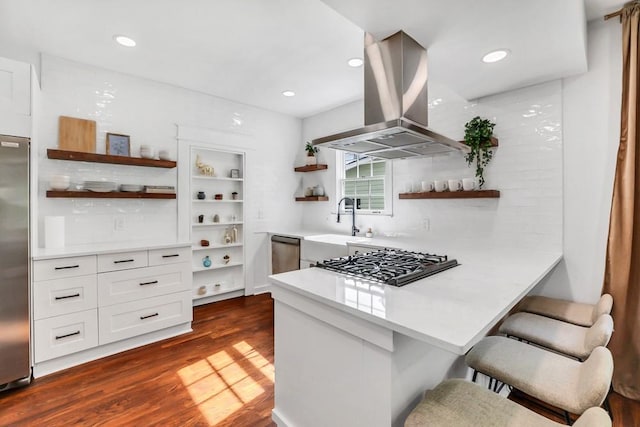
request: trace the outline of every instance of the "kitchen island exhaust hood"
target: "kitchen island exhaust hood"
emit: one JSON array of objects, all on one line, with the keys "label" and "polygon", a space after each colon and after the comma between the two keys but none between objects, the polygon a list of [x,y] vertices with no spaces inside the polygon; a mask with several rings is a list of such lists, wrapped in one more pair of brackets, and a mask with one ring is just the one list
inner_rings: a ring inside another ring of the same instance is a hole
[{"label": "kitchen island exhaust hood", "polygon": [[364,77],[365,126],[360,128],[312,140],[314,146],[324,147],[387,159],[431,156],[455,151],[468,152],[468,146],[439,134],[428,128],[427,62],[426,50],[404,32],[400,31],[377,43],[370,34],[365,34]]}]

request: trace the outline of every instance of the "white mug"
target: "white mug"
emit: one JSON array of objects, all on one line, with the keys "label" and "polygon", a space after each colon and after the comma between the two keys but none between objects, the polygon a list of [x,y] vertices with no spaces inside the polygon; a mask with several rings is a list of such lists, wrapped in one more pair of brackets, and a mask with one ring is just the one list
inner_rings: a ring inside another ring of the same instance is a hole
[{"label": "white mug", "polygon": [[464,178],[462,181],[462,187],[464,191],[470,191],[475,190],[477,186],[477,181],[473,178]]},{"label": "white mug", "polygon": [[429,181],[422,181],[421,184],[421,188],[422,192],[429,192],[433,191],[434,187],[433,182]]},{"label": "white mug", "polygon": [[460,191],[462,188],[462,184],[460,180],[458,179],[449,179],[448,181],[448,185],[449,191],[453,192]]},{"label": "white mug", "polygon": [[445,180],[435,180],[434,183],[434,188],[436,192],[442,192],[447,190],[447,181]]}]

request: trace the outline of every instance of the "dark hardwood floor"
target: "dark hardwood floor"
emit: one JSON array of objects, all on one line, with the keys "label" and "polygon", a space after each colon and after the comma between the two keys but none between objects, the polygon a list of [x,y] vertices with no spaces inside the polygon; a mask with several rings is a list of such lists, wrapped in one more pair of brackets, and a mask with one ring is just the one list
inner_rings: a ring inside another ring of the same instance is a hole
[{"label": "dark hardwood floor", "polygon": [[[21,389],[0,393],[0,426],[87,426],[94,425],[117,426],[276,426],[270,419],[274,400],[273,367],[273,304],[269,294],[230,300],[195,308],[192,333],[118,354],[37,379],[29,386]],[[640,403],[626,399],[614,393],[611,399],[615,427],[640,426]],[[511,398],[561,423],[561,418],[514,394]]]},{"label": "dark hardwood floor", "polygon": [[0,394],[0,426],[60,426],[93,425],[120,426],[125,425],[146,426],[151,425],[174,426],[275,426],[271,419],[274,397],[273,374],[273,304],[269,294],[232,299],[194,309],[193,333],[188,334],[135,349],[36,379],[30,386]]}]

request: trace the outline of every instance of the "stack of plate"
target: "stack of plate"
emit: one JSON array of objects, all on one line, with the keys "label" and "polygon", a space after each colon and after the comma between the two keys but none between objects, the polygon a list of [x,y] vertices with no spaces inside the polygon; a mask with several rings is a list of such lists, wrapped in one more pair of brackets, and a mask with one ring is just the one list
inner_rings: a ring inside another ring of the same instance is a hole
[{"label": "stack of plate", "polygon": [[121,184],[120,187],[120,191],[125,192],[142,192],[144,187],[142,185],[128,184]]},{"label": "stack of plate", "polygon": [[84,189],[95,192],[110,192],[115,191],[117,187],[116,183],[107,181],[84,181]]}]

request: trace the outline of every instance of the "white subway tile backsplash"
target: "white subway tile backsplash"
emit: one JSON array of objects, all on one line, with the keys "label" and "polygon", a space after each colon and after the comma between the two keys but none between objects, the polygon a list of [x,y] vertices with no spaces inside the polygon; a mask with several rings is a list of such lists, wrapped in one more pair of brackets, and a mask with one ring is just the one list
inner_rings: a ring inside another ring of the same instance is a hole
[{"label": "white subway tile backsplash", "polygon": [[[473,242],[479,240],[522,246],[562,250],[562,105],[561,82],[555,81],[468,102],[437,86],[430,87],[429,126],[437,131],[455,139],[463,139],[465,122],[478,115],[496,122],[495,134],[499,139],[499,147],[495,149],[493,159],[485,171],[485,189],[497,189],[501,191],[501,199],[425,200],[398,200],[397,194],[416,183],[425,180],[473,177],[474,171],[458,153],[430,158],[399,160],[394,161],[394,217],[359,216],[359,224],[373,227],[374,231],[381,234],[408,233],[415,235]],[[331,221],[327,221],[335,207],[305,206],[304,223],[309,227],[319,223],[338,229]],[[324,116],[319,115],[305,120],[304,126],[320,128]],[[425,218],[429,223],[429,231],[424,228]],[[332,123],[326,121],[325,127],[331,130]],[[305,135],[306,140],[319,135]],[[326,117],[336,117],[334,111]],[[356,121],[351,127],[362,125]]]}]

